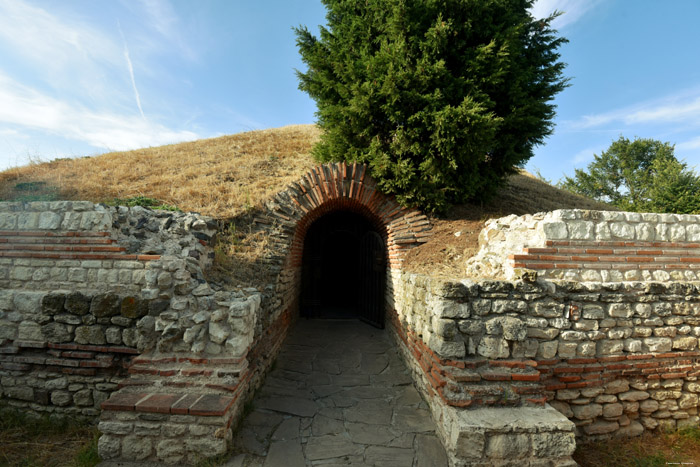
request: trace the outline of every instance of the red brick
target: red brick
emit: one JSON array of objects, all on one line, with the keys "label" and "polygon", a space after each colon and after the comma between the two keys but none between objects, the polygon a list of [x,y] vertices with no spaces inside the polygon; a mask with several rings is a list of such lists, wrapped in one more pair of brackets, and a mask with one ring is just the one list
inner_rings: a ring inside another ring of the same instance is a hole
[{"label": "red brick", "polygon": [[112,394],[109,399],[101,404],[102,410],[127,411],[134,411],[136,404],[148,396],[150,395],[146,393],[131,393],[117,392]]},{"label": "red brick", "polygon": [[563,383],[567,383],[579,381],[582,379],[581,376],[561,376],[557,378]]},{"label": "red brick", "polygon": [[540,379],[540,375],[538,374],[521,374],[515,373],[511,375],[511,379],[514,381],[539,381]]},{"label": "red brick", "polygon": [[511,374],[507,373],[485,373],[481,374],[482,379],[489,381],[510,381],[511,379]]},{"label": "red brick", "polygon": [[598,361],[602,363],[615,362],[623,361],[626,360],[626,356],[610,356],[608,357],[602,357],[598,358]]},{"label": "red brick", "polygon": [[583,364],[596,363],[598,360],[595,358],[570,358],[572,359],[567,359],[567,363],[570,364]]},{"label": "red brick", "polygon": [[170,413],[170,407],[182,397],[178,395],[166,394],[153,394],[149,397],[144,399],[135,404],[135,410],[139,412],[162,413]]},{"label": "red brick", "polygon": [[172,404],[170,411],[173,414],[187,415],[189,412],[189,408],[201,398],[204,396],[196,394],[188,394],[180,397],[177,401]]},{"label": "red brick", "polygon": [[227,396],[222,396],[207,394],[202,397],[193,404],[189,409],[189,414],[199,416],[223,416],[233,404],[236,398]]}]

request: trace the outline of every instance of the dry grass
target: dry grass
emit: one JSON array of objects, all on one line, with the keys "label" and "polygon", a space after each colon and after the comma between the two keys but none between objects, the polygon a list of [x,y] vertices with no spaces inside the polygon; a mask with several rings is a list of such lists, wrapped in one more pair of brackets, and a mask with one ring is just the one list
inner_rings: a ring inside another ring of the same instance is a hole
[{"label": "dry grass", "polygon": [[478,236],[486,220],[514,214],[521,215],[553,210],[571,208],[597,210],[614,210],[615,208],[566,191],[552,186],[524,171],[511,177],[507,186],[503,187],[494,199],[485,204],[466,204],[453,207],[446,217],[430,219],[433,225],[432,234],[429,242],[409,251],[403,267],[414,272],[449,278],[456,278],[464,276],[465,262],[478,251]]},{"label": "dry grass", "polygon": [[611,466],[630,467],[664,467],[668,465],[695,465],[700,463],[700,428],[694,427],[670,433],[646,433],[640,437],[627,440],[611,440],[578,444],[577,449],[573,457],[582,467],[607,467]]},{"label": "dry grass", "polygon": [[198,141],[76,159],[61,159],[45,163],[35,163],[0,173],[0,198],[7,199],[12,197],[18,184],[30,182],[44,182],[49,190],[54,187],[61,199],[77,199],[103,202],[118,198],[147,196],[178,207],[185,211],[194,211],[221,218],[233,217],[273,194],[305,173],[314,164],[308,152],[319,136],[319,129],[314,125],[296,125],[275,129],[249,132]]},{"label": "dry grass", "polygon": [[17,412],[13,410],[3,410],[0,416],[0,466],[16,466],[57,467],[61,466],[82,467],[91,467],[97,465],[99,458],[97,454],[97,429],[93,426],[89,426],[65,419],[31,418],[21,412]]},{"label": "dry grass", "polygon": [[[256,131],[180,144],[74,159],[63,159],[45,163],[35,163],[0,173],[0,199],[75,199],[104,202],[141,196],[158,200],[186,211],[195,211],[221,219],[226,226],[217,249],[217,268],[213,273],[217,280],[242,285],[264,283],[269,273],[263,261],[268,243],[265,235],[250,233],[250,219],[255,207],[299,178],[314,164],[309,152],[321,133],[315,125],[298,125],[274,129]],[[519,215],[562,208],[607,209],[611,207],[558,189],[524,172],[512,177],[494,200],[486,205],[463,205],[454,207],[446,217],[433,219],[433,238],[426,244],[410,252],[404,267],[412,271],[445,276],[461,276],[466,259],[476,252],[478,234],[486,219],[513,214]]]}]

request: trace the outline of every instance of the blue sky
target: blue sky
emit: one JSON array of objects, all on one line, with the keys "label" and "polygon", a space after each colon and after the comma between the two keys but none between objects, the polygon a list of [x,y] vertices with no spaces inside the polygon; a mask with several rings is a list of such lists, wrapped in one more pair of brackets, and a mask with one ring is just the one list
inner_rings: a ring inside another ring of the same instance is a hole
[{"label": "blue sky", "polygon": [[[98,154],[112,150],[123,150],[314,121],[315,103],[298,90],[294,68],[302,68],[291,27],[304,24],[313,29],[325,22],[325,10],[320,1],[250,0],[193,1],[143,0],[0,0],[0,169],[40,160]],[[653,138],[676,143],[676,155],[694,167],[700,164],[700,63],[698,59],[700,4],[697,0],[537,0],[532,14],[543,17],[555,9],[566,12],[554,24],[570,42],[560,49],[572,84],[554,100],[557,106],[556,130],[526,166],[555,181],[585,165],[620,136]]]}]

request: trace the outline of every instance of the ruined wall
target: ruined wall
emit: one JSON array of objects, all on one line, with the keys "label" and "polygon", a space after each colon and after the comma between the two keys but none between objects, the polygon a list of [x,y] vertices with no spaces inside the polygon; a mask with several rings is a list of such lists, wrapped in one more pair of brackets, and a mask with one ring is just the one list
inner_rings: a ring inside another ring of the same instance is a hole
[{"label": "ruined wall", "polygon": [[394,274],[394,322],[429,390],[447,406],[466,408],[551,405],[575,423],[577,435],[585,437],[604,435],[638,435],[645,429],[661,427],[670,429],[698,423],[698,404],[700,365],[698,338],[700,334],[700,286],[696,283],[625,282],[621,283],[580,283],[564,281],[444,281],[406,273]]},{"label": "ruined wall", "polygon": [[131,363],[134,356],[140,354],[178,353],[199,356],[244,356],[252,341],[252,327],[261,300],[256,291],[216,291],[205,281],[202,268],[210,264],[213,256],[210,245],[217,226],[210,219],[194,214],[153,211],[139,207],[109,207],[86,202],[61,202],[0,203],[0,375],[0,387],[3,403],[47,413],[59,413],[94,419],[99,413],[100,405],[128,375],[127,371],[138,373],[143,368]]},{"label": "ruined wall", "polygon": [[559,210],[553,212],[522,216],[510,216],[488,221],[479,238],[480,252],[467,263],[466,277],[479,277],[503,279],[513,279],[519,277],[528,270],[536,271],[539,277],[577,281],[608,282],[635,281],[694,281],[700,279],[700,216],[687,215],[573,210]]}]

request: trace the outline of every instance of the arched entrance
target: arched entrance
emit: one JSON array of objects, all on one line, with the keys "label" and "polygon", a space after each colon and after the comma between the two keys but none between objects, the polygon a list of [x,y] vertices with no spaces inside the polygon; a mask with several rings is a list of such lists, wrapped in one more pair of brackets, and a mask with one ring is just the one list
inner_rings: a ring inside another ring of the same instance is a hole
[{"label": "arched entrance", "polygon": [[385,243],[381,235],[367,218],[354,212],[340,210],[326,214],[318,219],[308,228],[304,241],[302,263],[300,312],[302,317],[313,318],[358,318],[379,328],[384,328],[384,300],[387,258]]}]

